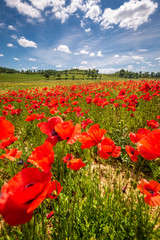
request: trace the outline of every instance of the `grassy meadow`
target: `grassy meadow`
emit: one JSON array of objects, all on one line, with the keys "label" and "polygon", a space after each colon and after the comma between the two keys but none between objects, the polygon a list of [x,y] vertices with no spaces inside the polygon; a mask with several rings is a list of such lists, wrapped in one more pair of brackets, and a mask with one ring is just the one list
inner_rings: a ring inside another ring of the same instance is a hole
[{"label": "grassy meadow", "polygon": [[113,76],[102,75],[101,79],[94,80],[80,79],[70,80],[71,76],[57,80],[51,78],[47,80],[41,75],[5,74],[0,76],[0,186],[1,190],[0,201],[0,239],[17,239],[92,240],[102,239],[107,240],[156,240],[160,238],[160,133],[159,125],[160,121],[160,80],[146,79],[126,80]]}]

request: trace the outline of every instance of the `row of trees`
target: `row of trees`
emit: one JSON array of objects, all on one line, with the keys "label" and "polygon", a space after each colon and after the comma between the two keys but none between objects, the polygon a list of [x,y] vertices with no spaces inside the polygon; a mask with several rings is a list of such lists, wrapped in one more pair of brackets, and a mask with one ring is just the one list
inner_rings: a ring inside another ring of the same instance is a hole
[{"label": "row of trees", "polygon": [[131,78],[129,79],[136,78],[160,78],[160,72],[154,73],[155,72],[148,73],[150,72],[145,72],[143,73],[142,71],[136,72],[129,71],[124,69],[122,69],[118,72],[117,73],[118,75],[123,78]]},{"label": "row of trees", "polygon": [[83,79],[85,78],[89,79],[90,78],[95,79],[99,76],[100,80],[101,79],[101,75],[98,74],[99,70],[93,69],[84,70],[78,69],[63,70],[59,71],[51,69],[45,70],[36,70],[38,71],[33,70],[29,70],[23,71],[25,70],[19,71],[14,69],[2,67],[0,67],[0,74],[3,73],[10,73],[15,74],[13,73],[26,74],[40,74],[47,78],[48,80],[52,75],[52,78],[57,79],[61,79],[62,75],[64,76],[62,77],[68,79],[68,76],[74,80],[76,75],[81,75],[82,80]]}]

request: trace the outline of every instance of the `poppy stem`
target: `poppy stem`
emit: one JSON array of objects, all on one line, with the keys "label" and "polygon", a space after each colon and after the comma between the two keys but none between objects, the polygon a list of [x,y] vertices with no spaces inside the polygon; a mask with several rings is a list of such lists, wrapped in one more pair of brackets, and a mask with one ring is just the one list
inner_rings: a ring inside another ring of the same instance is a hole
[{"label": "poppy stem", "polygon": [[34,220],[33,225],[33,238],[32,239],[34,240],[35,238],[35,231],[36,217],[36,213],[34,211],[33,216]]},{"label": "poppy stem", "polygon": [[44,216],[44,205],[42,201],[41,210],[42,224],[43,238],[45,240],[46,231],[45,227]]}]

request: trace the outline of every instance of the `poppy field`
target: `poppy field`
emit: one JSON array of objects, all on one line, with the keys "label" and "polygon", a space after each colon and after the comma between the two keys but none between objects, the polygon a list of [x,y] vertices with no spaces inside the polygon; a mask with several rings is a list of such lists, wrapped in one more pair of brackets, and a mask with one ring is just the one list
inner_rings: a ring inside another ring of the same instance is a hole
[{"label": "poppy field", "polygon": [[135,239],[156,240],[160,238],[160,113],[160,80],[130,80],[128,81],[103,81],[87,82],[76,85],[74,81],[67,85],[58,85],[42,87],[14,90],[7,90],[0,93],[0,234],[0,239],[45,239],[74,240],[84,239],[89,240],[103,239],[107,240],[128,239]]}]

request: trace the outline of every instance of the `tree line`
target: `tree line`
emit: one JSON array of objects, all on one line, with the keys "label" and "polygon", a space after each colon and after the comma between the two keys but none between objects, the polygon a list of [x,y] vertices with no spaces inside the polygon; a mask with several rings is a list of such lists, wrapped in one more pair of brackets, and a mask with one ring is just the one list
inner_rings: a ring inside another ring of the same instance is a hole
[{"label": "tree line", "polygon": [[9,68],[1,67],[0,68],[0,74],[4,73],[8,73],[12,74],[16,73],[21,74],[39,74],[43,75],[46,79],[49,79],[51,76],[56,79],[61,79],[62,74],[67,80],[68,76],[69,75],[73,75],[68,77],[72,78],[74,81],[75,76],[78,75],[82,75],[82,79],[87,78],[97,79],[98,76],[101,80],[101,75],[99,74],[99,70],[94,69],[90,69],[86,70],[78,69],[62,70],[59,71],[51,69],[45,70],[25,70],[27,71],[21,70],[21,71]]},{"label": "tree line", "polygon": [[124,69],[122,69],[118,72],[117,73],[118,75],[123,78],[131,78],[129,79],[135,78],[133,79],[138,78],[160,78],[160,72],[154,73],[156,72],[150,72],[152,73],[148,72],[144,72],[144,74],[142,71],[136,72],[129,71]]}]

